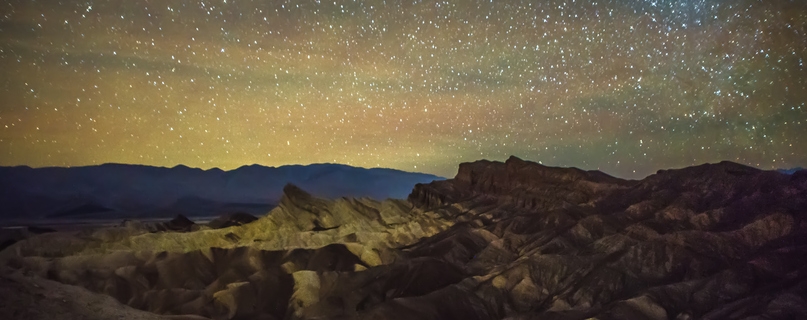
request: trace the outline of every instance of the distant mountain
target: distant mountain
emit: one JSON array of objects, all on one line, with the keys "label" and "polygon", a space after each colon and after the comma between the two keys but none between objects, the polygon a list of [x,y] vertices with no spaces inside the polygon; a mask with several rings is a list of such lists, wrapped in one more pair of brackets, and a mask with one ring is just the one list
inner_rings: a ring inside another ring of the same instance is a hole
[{"label": "distant mountain", "polygon": [[[200,227],[183,217],[161,224],[128,223],[122,227],[97,229],[92,232],[53,232],[24,235],[25,230],[13,229],[0,255],[0,319],[81,319],[112,318],[103,305],[123,311],[121,304],[178,319],[340,319],[344,320],[459,319],[477,320],[582,319],[807,319],[807,174],[807,170],[788,175],[727,162],[660,171],[641,180],[622,180],[598,171],[550,167],[512,157],[505,162],[483,161],[461,164],[455,178],[415,185],[407,200],[320,199],[290,184],[275,209],[257,219],[232,215]],[[78,305],[97,313],[70,317],[64,306]],[[89,293],[110,295],[118,301],[97,305]],[[57,295],[73,284],[88,289],[83,294]],[[36,301],[39,318],[29,317],[30,301]]]},{"label": "distant mountain", "polygon": [[295,165],[276,167],[266,167],[258,165],[245,166],[229,171],[217,169],[204,170],[180,165],[172,168],[117,164],[106,164],[97,166],[32,168],[24,166],[0,168],[0,219],[23,219],[56,218],[60,219],[122,217],[171,217],[180,213],[190,216],[215,215],[239,211],[262,215],[279,202],[284,185],[292,183],[319,197],[328,198],[349,197],[367,197],[375,199],[405,198],[416,184],[445,179],[432,175],[377,168],[368,169],[336,164]]},{"label": "distant mountain", "polygon": [[795,167],[797,168],[783,169],[777,169],[778,172],[790,175],[793,174],[798,171],[804,170],[804,168],[800,167]]}]

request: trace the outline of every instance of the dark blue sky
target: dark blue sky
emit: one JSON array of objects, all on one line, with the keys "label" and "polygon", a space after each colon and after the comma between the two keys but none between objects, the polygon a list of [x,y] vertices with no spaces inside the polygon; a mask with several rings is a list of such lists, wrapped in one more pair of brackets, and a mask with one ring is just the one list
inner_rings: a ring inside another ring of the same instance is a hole
[{"label": "dark blue sky", "polygon": [[247,164],[279,165],[331,162],[368,167],[389,167],[453,177],[458,163],[484,158],[502,160],[511,155],[552,165],[599,169],[621,177],[642,177],[658,169],[729,160],[768,169],[807,166],[807,87],[804,63],[807,53],[807,5],[802,1],[382,1],[39,1],[17,0],[0,4],[0,165],[62,166],[114,162],[230,169]]}]

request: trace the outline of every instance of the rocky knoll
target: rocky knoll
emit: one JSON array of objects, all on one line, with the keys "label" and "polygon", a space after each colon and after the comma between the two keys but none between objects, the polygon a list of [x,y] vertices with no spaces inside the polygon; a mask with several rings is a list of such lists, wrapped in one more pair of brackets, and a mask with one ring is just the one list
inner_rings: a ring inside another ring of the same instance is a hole
[{"label": "rocky knoll", "polygon": [[784,319],[807,319],[807,269],[802,261],[807,254],[807,171],[798,171],[792,175],[759,170],[729,162],[663,171],[639,181],[626,181],[595,171],[547,167],[512,157],[503,163],[486,161],[462,164],[455,179],[416,185],[408,199],[380,201],[344,198],[333,201],[316,198],[293,186],[287,186],[279,206],[263,218],[218,229],[160,230],[126,227],[90,230],[79,233],[46,233],[20,241],[0,252],[0,262],[10,268],[17,277],[45,278],[110,296],[131,307],[167,316],[221,319]]},{"label": "rocky knoll", "polygon": [[438,256],[461,269],[469,276],[457,284],[432,293],[431,300],[421,297],[402,299],[379,305],[376,315],[406,305],[413,310],[447,310],[447,304],[442,299],[476,301],[475,306],[486,306],[479,318],[552,319],[621,318],[640,319],[737,318],[806,317],[807,271],[800,261],[807,253],[807,174],[788,175],[759,170],[729,162],[659,172],[641,181],[623,181],[595,172],[550,168],[511,157],[506,163],[480,161],[462,165],[456,179],[417,186],[409,199],[423,210],[438,210],[449,205],[467,214],[469,223],[454,228],[418,243],[408,254],[417,256],[434,255],[433,247],[445,248]]},{"label": "rocky knoll", "polygon": [[448,219],[416,210],[407,201],[341,198],[336,200],[318,199],[292,185],[287,185],[278,207],[257,221],[243,215],[232,215],[212,221],[211,226],[199,226],[181,216],[166,223],[146,224],[129,221],[119,227],[91,229],[75,232],[54,232],[28,238],[13,244],[0,253],[0,262],[4,265],[31,275],[81,287],[111,296],[132,307],[165,315],[195,315],[217,319],[281,319],[306,305],[313,299],[310,290],[318,278],[317,274],[325,272],[353,272],[391,263],[399,257],[396,247],[409,245],[421,238],[438,233],[451,225]]}]

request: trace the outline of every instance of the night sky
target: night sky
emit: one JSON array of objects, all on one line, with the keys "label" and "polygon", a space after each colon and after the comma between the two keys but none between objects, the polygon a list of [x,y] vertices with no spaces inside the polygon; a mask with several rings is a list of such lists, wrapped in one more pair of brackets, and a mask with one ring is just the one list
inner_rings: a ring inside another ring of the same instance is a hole
[{"label": "night sky", "polygon": [[271,166],[330,162],[366,167],[386,167],[453,176],[459,163],[481,159],[503,160],[512,155],[550,165],[598,169],[620,177],[639,178],[661,169],[729,160],[766,169],[807,166],[807,2],[802,0],[510,1],[169,1],[47,1],[19,0],[0,3],[0,165],[75,166],[110,162],[231,169],[254,163]]}]

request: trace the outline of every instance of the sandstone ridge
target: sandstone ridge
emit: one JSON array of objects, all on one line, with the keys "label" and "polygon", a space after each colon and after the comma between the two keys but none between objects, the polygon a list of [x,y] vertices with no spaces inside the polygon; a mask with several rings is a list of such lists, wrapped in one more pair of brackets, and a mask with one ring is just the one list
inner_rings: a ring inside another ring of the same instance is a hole
[{"label": "sandstone ridge", "polygon": [[455,179],[416,185],[407,200],[319,199],[292,185],[286,186],[278,207],[259,219],[218,229],[204,228],[182,232],[171,230],[152,232],[134,228],[105,228],[74,234],[44,233],[13,244],[0,253],[3,265],[38,279],[45,278],[114,297],[123,304],[165,316],[195,316],[216,319],[740,319],[807,318],[807,271],[800,260],[807,255],[807,174],[788,175],[727,162],[662,171],[638,181],[615,178],[601,172],[549,167],[512,157],[505,162],[481,161],[462,164]]}]

